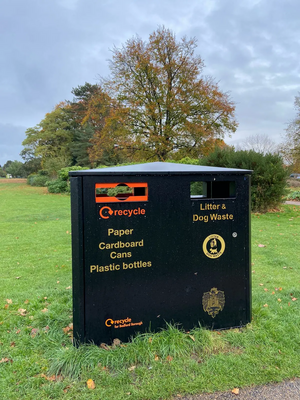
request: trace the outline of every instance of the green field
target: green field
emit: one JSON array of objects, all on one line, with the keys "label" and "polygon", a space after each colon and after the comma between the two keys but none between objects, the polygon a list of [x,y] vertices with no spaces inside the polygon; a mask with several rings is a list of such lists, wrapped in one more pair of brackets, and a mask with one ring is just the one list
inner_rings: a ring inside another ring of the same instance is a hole
[{"label": "green field", "polygon": [[[300,206],[284,206],[280,212],[252,215],[252,277],[253,321],[244,328],[217,332],[196,328],[190,332],[185,332],[172,326],[156,334],[149,333],[137,337],[130,343],[98,347],[92,345],[82,346],[78,349],[72,347],[72,303],[70,197],[65,195],[48,195],[44,188],[34,188],[23,183],[2,179],[0,183],[1,288],[0,293],[0,399],[86,399],[117,400],[121,399],[148,400],[177,398],[180,394],[208,392],[273,382],[300,376]],[[95,386],[88,388],[87,382],[90,378]]]}]

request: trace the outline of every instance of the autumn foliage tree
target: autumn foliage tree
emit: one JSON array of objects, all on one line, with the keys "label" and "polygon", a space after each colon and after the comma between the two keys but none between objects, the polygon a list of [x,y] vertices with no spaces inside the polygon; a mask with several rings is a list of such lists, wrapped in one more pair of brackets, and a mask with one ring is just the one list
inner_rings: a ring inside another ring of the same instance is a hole
[{"label": "autumn foliage tree", "polygon": [[73,100],[59,103],[40,123],[26,131],[26,138],[23,142],[22,158],[39,162],[53,176],[60,168],[77,165],[94,167],[100,164],[110,165],[129,161],[179,159],[186,157],[197,157],[209,154],[213,149],[225,147],[224,134],[235,132],[237,125],[234,114],[235,108],[227,93],[222,92],[212,78],[207,78],[202,75],[204,65],[201,57],[195,54],[197,44],[195,39],[183,38],[178,42],[173,33],[163,27],[151,34],[147,42],[135,37],[129,40],[119,49],[115,48],[110,65],[111,77],[96,84],[86,83],[72,89]]},{"label": "autumn foliage tree", "polygon": [[[117,140],[116,135],[117,130],[115,127],[121,126],[121,113],[118,113],[118,120],[114,119],[115,112],[118,106],[108,93],[100,84],[97,90],[89,99],[86,105],[85,113],[80,124],[83,126],[89,126],[93,131],[93,136],[89,142],[89,147],[88,151],[90,158],[90,162],[93,164],[99,164],[99,163],[107,165],[115,164],[128,160],[122,156],[123,152],[116,145]],[[95,149],[95,138],[97,138],[97,149]]]},{"label": "autumn foliage tree", "polygon": [[150,35],[148,43],[137,37],[128,40],[120,49],[114,47],[112,60],[110,64],[111,72],[111,79],[106,80],[105,85],[107,92],[113,101],[113,105],[102,130],[97,131],[92,140],[93,145],[90,149],[90,156],[93,161],[98,159],[108,143],[113,143],[118,150],[126,152],[132,159],[163,160],[167,158],[180,158],[186,156],[197,157],[208,152],[218,144],[222,144],[225,133],[231,133],[236,130],[237,124],[234,114],[235,106],[226,93],[222,93],[213,79],[202,76],[204,64],[200,56],[194,55],[197,44],[195,39],[182,38],[179,42],[171,31],[162,27]]}]

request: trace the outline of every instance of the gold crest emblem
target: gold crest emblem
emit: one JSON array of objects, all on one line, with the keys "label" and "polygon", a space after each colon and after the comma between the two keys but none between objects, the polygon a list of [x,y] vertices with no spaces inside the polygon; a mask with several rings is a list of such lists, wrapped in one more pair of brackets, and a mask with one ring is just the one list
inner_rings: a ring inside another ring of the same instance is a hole
[{"label": "gold crest emblem", "polygon": [[225,303],[225,296],[224,292],[219,290],[216,288],[212,288],[209,292],[205,292],[203,295],[202,299],[202,303],[204,311],[208,313],[213,318],[221,311],[223,310]]}]

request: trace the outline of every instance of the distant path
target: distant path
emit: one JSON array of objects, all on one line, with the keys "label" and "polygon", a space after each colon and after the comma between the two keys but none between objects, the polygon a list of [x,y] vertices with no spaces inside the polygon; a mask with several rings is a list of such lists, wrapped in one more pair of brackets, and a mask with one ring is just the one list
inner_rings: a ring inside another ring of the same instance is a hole
[{"label": "distant path", "polygon": [[294,380],[285,381],[281,383],[272,383],[270,384],[241,389],[240,390],[238,395],[234,395],[231,391],[223,392],[217,392],[210,394],[203,394],[191,396],[181,397],[180,400],[231,400],[235,398],[238,400],[300,400],[300,379],[292,379]]},{"label": "distant path", "polygon": [[286,201],[285,204],[291,205],[295,205],[300,206],[300,202],[298,201]]},{"label": "distant path", "polygon": [[1,180],[0,178],[0,183],[26,183],[27,180],[22,178],[9,178],[11,179],[6,178],[2,178]]}]

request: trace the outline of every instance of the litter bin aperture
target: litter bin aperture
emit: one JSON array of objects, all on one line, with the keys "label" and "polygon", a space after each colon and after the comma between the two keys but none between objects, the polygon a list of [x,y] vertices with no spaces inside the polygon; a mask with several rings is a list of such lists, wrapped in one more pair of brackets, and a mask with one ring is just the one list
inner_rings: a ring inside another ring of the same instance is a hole
[{"label": "litter bin aperture", "polygon": [[250,176],[253,171],[168,163],[156,162],[145,164],[70,172],[71,192],[73,275],[73,315],[74,337],[78,342],[111,343],[115,337],[126,342],[137,332],[156,331],[165,326],[166,322],[177,323],[186,331],[198,326],[220,329],[245,325],[251,320],[250,239]]}]

